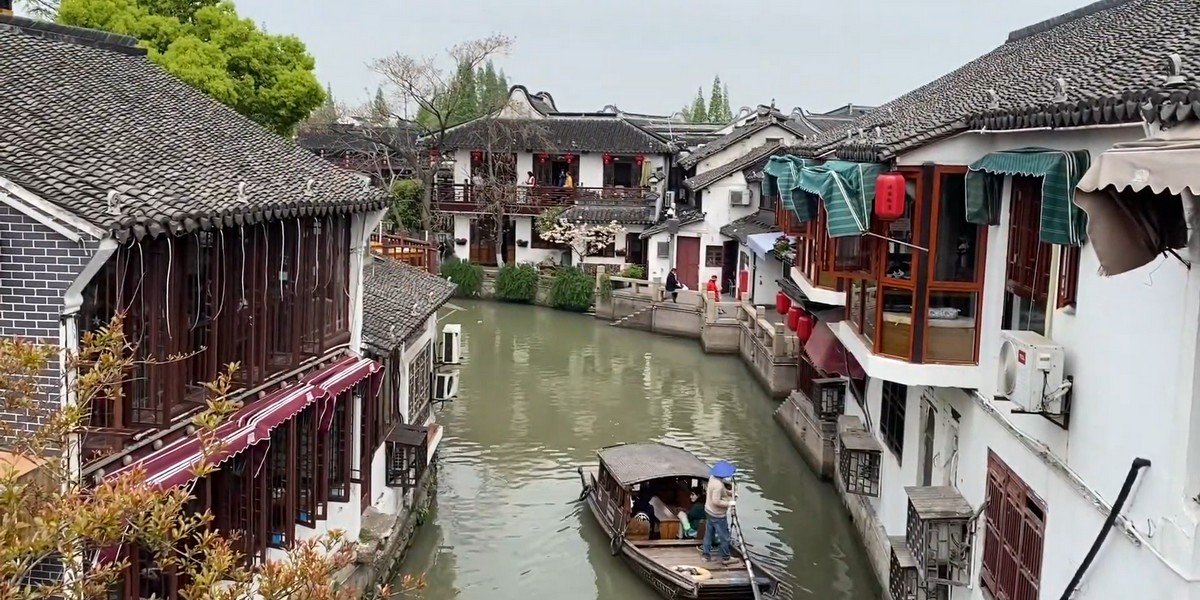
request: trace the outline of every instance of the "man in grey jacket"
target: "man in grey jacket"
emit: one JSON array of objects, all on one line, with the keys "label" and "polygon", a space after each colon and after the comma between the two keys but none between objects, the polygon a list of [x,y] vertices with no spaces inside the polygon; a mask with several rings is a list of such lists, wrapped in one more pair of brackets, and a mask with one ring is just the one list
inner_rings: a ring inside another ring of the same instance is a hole
[{"label": "man in grey jacket", "polygon": [[706,561],[712,561],[711,553],[714,536],[719,537],[719,546],[723,563],[732,562],[731,551],[731,537],[727,514],[735,505],[732,490],[732,478],[736,469],[730,462],[722,461],[713,466],[707,485],[707,495],[705,504],[706,522],[706,531],[701,551]]}]

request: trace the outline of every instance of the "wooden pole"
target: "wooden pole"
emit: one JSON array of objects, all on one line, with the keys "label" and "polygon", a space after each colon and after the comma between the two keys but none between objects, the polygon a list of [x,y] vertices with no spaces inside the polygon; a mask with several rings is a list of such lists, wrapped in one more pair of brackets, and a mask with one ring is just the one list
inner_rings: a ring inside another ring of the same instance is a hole
[{"label": "wooden pole", "polygon": [[741,551],[749,579],[749,583],[755,600],[761,600],[761,598],[751,563],[749,553],[749,549],[745,541],[740,524],[737,517],[736,506],[737,495],[735,486],[733,492],[734,505],[730,507],[730,515],[732,523],[737,532],[739,542],[741,547]]}]

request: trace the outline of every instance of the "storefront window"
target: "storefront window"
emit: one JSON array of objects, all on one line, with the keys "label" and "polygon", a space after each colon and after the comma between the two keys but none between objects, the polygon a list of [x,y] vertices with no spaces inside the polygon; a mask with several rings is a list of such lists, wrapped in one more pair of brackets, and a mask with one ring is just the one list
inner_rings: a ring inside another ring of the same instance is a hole
[{"label": "storefront window", "polygon": [[904,289],[884,287],[881,311],[881,320],[878,347],[878,353],[907,360],[911,358],[911,351],[914,319],[913,310],[913,291]]}]

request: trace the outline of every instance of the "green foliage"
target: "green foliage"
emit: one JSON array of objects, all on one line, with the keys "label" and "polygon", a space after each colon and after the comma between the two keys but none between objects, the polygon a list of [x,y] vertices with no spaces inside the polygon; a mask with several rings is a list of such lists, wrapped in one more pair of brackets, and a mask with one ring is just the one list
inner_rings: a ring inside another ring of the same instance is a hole
[{"label": "green foliage", "polygon": [[500,268],[495,281],[495,298],[502,301],[524,303],[533,303],[536,297],[539,275],[537,268],[533,264],[527,263],[517,265],[509,264]]},{"label": "green foliage", "polygon": [[468,262],[454,260],[443,264],[441,268],[441,275],[457,285],[455,296],[468,298],[478,296],[481,289],[484,276],[484,272],[482,266]]},{"label": "green foliage", "polygon": [[688,113],[688,118],[689,122],[698,123],[703,123],[708,122],[708,113],[704,97],[701,89],[697,89],[697,94]]},{"label": "green foliage", "polygon": [[392,202],[386,218],[389,225],[395,229],[415,231],[421,229],[422,224],[423,208],[422,200],[423,184],[418,180],[407,179],[395,182],[391,189]]},{"label": "green foliage", "polygon": [[491,113],[501,109],[506,103],[508,99],[508,87],[507,79],[502,70],[498,72],[490,60],[477,71],[476,81],[479,99],[479,111],[481,115]]},{"label": "green foliage", "polygon": [[239,17],[232,3],[213,0],[62,0],[57,19],[64,24],[97,29],[137,37],[152,61],[176,76],[276,133],[290,136],[295,126],[326,100],[325,93],[314,75],[315,62],[297,37],[264,33],[250,20]]},{"label": "green foliage", "polygon": [[646,279],[646,272],[645,267],[639,264],[630,264],[622,271],[620,276],[633,279]]},{"label": "green foliage", "polygon": [[611,299],[612,295],[613,287],[611,278],[606,274],[600,275],[598,284],[600,297],[606,301]]},{"label": "green foliage", "polygon": [[543,234],[552,229],[558,224],[559,218],[566,208],[560,207],[552,207],[546,209],[540,214],[536,218],[534,222],[534,226],[539,234]]},{"label": "green foliage", "polygon": [[480,114],[478,90],[476,84],[474,71],[470,65],[465,63],[458,66],[455,80],[452,86],[461,99],[455,109],[449,116],[449,126],[451,126],[477,118]]},{"label": "green foliage", "polygon": [[555,271],[551,294],[551,303],[554,308],[578,312],[586,312],[592,303],[594,290],[594,279],[585,274],[580,268],[572,267],[561,267]]},{"label": "green foliage", "polygon": [[378,88],[375,96],[369,106],[369,113],[368,117],[371,123],[383,126],[387,125],[391,120],[392,115],[391,110],[384,96],[382,88]]}]

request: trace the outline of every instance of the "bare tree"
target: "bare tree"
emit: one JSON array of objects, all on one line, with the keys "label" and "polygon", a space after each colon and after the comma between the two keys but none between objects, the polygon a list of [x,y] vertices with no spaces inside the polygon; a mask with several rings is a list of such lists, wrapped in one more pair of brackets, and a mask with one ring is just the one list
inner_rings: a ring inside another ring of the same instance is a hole
[{"label": "bare tree", "polygon": [[465,69],[474,70],[485,64],[490,58],[506,54],[512,48],[513,40],[506,36],[495,34],[488,37],[459,43],[446,51],[447,60],[434,56],[414,56],[397,53],[375,60],[370,66],[385,79],[384,100],[397,120],[419,130],[422,143],[415,143],[406,148],[388,148],[405,156],[424,186],[424,223],[428,228],[431,203],[432,185],[441,160],[440,151],[445,130],[455,124],[455,117],[463,114],[465,108],[477,102],[477,92],[462,85],[456,74]]},{"label": "bare tree", "polygon": [[28,14],[34,18],[42,20],[53,21],[57,15],[59,4],[59,0],[22,0],[19,4],[23,7]]},{"label": "bare tree", "polygon": [[498,266],[504,264],[502,241],[508,221],[507,216],[515,213],[518,209],[535,207],[539,199],[531,187],[524,185],[516,168],[516,150],[530,148],[548,152],[556,151],[555,144],[544,127],[532,121],[496,118],[490,116],[479,119],[473,126],[473,132],[484,159],[482,169],[472,168],[472,198],[481,209],[477,218],[480,225],[478,229],[495,247]]}]

